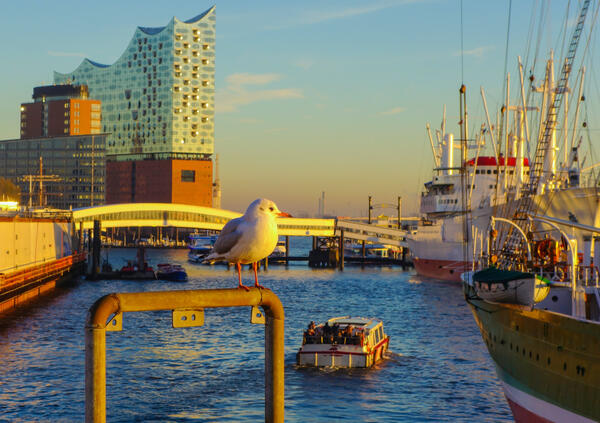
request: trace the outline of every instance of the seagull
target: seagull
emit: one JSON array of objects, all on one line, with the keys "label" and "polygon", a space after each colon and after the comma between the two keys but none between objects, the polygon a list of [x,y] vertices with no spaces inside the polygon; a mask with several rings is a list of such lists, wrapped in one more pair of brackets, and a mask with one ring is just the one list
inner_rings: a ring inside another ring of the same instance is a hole
[{"label": "seagull", "polygon": [[255,279],[255,287],[265,288],[258,284],[257,271],[257,262],[267,257],[273,252],[278,240],[276,217],[291,217],[291,215],[280,211],[273,201],[261,197],[251,203],[243,216],[230,220],[223,228],[213,247],[213,251],[203,261],[226,261],[236,265],[239,284],[237,288],[250,289],[242,284],[241,275],[241,265],[252,263]]}]

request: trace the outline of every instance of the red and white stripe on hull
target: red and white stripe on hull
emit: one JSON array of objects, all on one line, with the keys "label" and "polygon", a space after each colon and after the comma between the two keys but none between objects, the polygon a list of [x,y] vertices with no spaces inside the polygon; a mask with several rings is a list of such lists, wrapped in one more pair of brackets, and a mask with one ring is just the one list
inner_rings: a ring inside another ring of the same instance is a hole
[{"label": "red and white stripe on hull", "polygon": [[594,423],[595,421],[579,415],[528,394],[502,381],[504,392],[514,417],[516,423]]},{"label": "red and white stripe on hull", "polygon": [[463,261],[438,260],[419,258],[414,258],[413,261],[416,272],[420,275],[436,279],[454,282],[461,282],[460,274],[471,269],[471,264]]}]

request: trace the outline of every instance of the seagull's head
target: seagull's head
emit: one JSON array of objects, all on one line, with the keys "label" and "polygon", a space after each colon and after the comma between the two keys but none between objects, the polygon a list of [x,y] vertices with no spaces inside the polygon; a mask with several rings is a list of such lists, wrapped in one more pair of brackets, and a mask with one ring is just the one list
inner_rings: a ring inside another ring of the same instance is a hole
[{"label": "seagull's head", "polygon": [[287,213],[280,211],[277,206],[273,201],[263,198],[259,198],[253,202],[249,205],[246,211],[246,216],[252,216],[257,217],[263,215],[271,216],[272,218],[279,217],[291,217],[291,215]]}]

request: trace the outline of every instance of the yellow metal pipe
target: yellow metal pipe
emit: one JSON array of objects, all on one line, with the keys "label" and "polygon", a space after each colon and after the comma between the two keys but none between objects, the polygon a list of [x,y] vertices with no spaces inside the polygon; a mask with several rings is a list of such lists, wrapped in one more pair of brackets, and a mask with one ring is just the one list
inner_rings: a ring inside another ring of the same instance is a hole
[{"label": "yellow metal pipe", "polygon": [[107,295],[97,300],[89,310],[86,323],[86,422],[101,423],[106,422],[106,381],[105,332],[109,318],[115,314],[125,312],[211,308],[221,307],[262,306],[266,316],[265,337],[265,422],[284,422],[284,310],[280,300],[271,290],[252,288],[249,291],[238,289],[197,290],[127,293],[115,293]]}]

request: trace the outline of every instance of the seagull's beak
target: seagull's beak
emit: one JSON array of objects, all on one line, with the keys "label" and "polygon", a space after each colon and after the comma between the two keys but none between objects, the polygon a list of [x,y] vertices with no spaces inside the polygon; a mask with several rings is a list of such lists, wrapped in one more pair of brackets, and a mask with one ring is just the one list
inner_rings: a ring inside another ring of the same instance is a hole
[{"label": "seagull's beak", "polygon": [[288,213],[284,212],[281,212],[277,213],[277,216],[280,217],[292,217],[292,215]]}]

